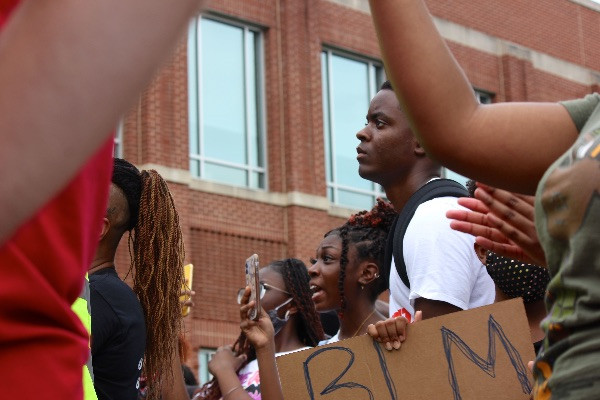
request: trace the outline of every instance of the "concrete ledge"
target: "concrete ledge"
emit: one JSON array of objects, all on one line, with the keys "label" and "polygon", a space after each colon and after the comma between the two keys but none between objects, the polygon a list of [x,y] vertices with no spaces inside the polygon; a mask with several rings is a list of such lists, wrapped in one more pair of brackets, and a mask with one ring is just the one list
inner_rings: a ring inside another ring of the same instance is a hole
[{"label": "concrete ledge", "polygon": [[194,178],[189,171],[160,165],[151,163],[147,163],[137,167],[144,170],[155,169],[166,181],[188,186],[192,190],[264,203],[281,207],[296,206],[319,210],[326,211],[331,215],[346,218],[352,214],[355,210],[332,205],[326,197],[312,195],[300,192],[291,192],[287,193],[271,192],[227,185]]},{"label": "concrete ledge", "polygon": [[[444,19],[434,17],[435,24],[443,37],[447,40],[496,56],[511,55],[531,62],[534,68],[565,79],[584,85],[600,84],[598,78],[599,72],[563,60],[525,47]],[[370,14],[368,0],[328,0],[328,1],[352,8]],[[589,0],[569,0],[595,10],[600,11],[600,2]]]}]

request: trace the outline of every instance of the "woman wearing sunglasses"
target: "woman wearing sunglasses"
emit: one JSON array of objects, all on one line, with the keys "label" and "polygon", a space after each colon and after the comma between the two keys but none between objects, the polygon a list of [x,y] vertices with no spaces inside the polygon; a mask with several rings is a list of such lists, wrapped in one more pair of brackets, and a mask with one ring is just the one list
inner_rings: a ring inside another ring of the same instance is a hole
[{"label": "woman wearing sunglasses", "polygon": [[[305,264],[300,260],[290,258],[283,260],[274,261],[259,271],[261,305],[268,314],[274,328],[274,349],[276,356],[303,349],[316,346],[319,341],[323,339],[323,332],[320,320],[311,297],[312,293],[309,286],[309,276]],[[214,378],[200,389],[193,399],[261,399],[260,377],[258,371],[257,355],[243,331],[233,345],[219,348],[207,366]],[[238,304],[244,295],[244,288],[238,293]]]}]

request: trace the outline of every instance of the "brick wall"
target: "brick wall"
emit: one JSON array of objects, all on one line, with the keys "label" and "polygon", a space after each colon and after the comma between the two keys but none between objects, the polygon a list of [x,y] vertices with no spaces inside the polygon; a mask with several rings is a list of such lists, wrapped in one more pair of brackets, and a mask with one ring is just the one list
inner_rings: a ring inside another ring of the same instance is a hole
[{"label": "brick wall", "polygon": [[[326,195],[321,98],[320,53],[324,45],[379,59],[376,36],[369,16],[365,11],[327,0],[214,0],[208,12],[245,21],[263,28],[264,43],[268,176],[269,191],[278,194],[300,192],[322,200]],[[324,207],[256,199],[260,195],[248,189],[241,195],[227,195],[196,185],[189,176],[182,180],[169,182],[180,214],[187,251],[186,260],[195,264],[194,288],[196,305],[185,325],[193,350],[231,343],[239,333],[235,292],[243,283],[242,265],[246,257],[254,252],[259,252],[263,264],[271,259],[293,256],[308,262],[324,233],[345,221],[342,216]],[[577,97],[599,88],[597,82],[589,83],[571,79],[537,68],[528,53],[542,54],[600,73],[600,13],[567,0],[479,0],[427,0],[427,4],[436,17],[517,46],[520,52],[495,54],[464,43],[450,41],[449,45],[475,87],[495,94],[494,101],[555,100]],[[188,169],[187,37],[183,36],[171,58],[125,118],[124,157],[138,165],[155,164],[184,175]],[[119,271],[123,276],[129,265],[126,243],[119,249],[118,260]]]}]

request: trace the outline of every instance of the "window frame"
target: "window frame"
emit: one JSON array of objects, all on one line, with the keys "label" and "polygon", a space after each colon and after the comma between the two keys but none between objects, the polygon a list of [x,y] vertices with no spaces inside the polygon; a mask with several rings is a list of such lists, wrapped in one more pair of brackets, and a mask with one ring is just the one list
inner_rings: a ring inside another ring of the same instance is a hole
[{"label": "window frame", "polygon": [[113,140],[113,157],[119,158],[123,158],[123,141],[124,121],[122,117],[117,124],[115,130],[115,134]]},{"label": "window frame", "polygon": [[[211,14],[201,14],[194,18],[188,28],[188,128],[190,172],[193,178],[210,181],[230,186],[239,187],[256,190],[267,191],[269,179],[268,172],[266,109],[264,42],[264,29],[256,25],[242,21]],[[204,131],[202,123],[203,119],[203,112],[201,96],[202,90],[202,68],[201,61],[202,49],[201,24],[203,19],[238,28],[243,30],[244,62],[244,76],[245,108],[244,122],[246,127],[245,138],[245,155],[247,160],[251,160],[251,137],[247,130],[251,120],[248,104],[253,101],[250,92],[248,82],[255,78],[256,92],[255,96],[257,136],[257,164],[263,166],[253,166],[251,161],[241,164],[207,156],[203,145]],[[246,173],[246,185],[241,185],[221,180],[206,179],[205,172],[207,162],[213,165],[232,168]],[[249,51],[254,51],[255,69],[254,77],[247,65],[251,62]],[[197,143],[198,153],[193,151],[192,143]],[[253,44],[249,32],[256,34]],[[192,135],[196,136],[193,142]],[[197,168],[193,165],[197,162]]]},{"label": "window frame", "polygon": [[[350,208],[354,207],[339,202],[339,190],[357,194],[368,195],[372,197],[372,204],[375,204],[377,197],[385,198],[385,193],[379,184],[371,182],[372,191],[349,186],[335,182],[336,177],[337,179],[335,160],[335,130],[333,114],[334,102],[331,88],[332,66],[332,55],[367,64],[369,96],[368,102],[374,97],[382,83],[386,81],[384,67],[382,62],[373,58],[363,56],[333,47],[324,46],[321,51],[321,65],[326,64],[326,71],[322,71],[322,99],[323,121],[323,130],[327,195],[328,200],[335,206]],[[382,82],[376,82],[379,78]],[[325,55],[325,61],[322,60]]]},{"label": "window frame", "polygon": [[208,363],[217,350],[216,348],[200,348],[197,353],[198,357],[198,377],[199,387],[210,381],[213,377],[208,368]]}]

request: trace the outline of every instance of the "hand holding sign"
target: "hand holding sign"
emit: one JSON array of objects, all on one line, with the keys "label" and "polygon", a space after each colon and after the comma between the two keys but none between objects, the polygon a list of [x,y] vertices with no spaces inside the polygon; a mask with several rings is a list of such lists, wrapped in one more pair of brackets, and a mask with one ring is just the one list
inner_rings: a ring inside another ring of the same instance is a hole
[{"label": "hand holding sign", "polygon": [[[409,323],[405,317],[399,316],[380,321],[374,324],[370,324],[367,328],[367,333],[376,341],[383,344],[387,351],[397,350],[401,348],[401,343],[405,341],[406,337],[406,328]],[[422,320],[422,311],[417,311],[413,322],[417,322]]]}]

